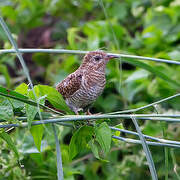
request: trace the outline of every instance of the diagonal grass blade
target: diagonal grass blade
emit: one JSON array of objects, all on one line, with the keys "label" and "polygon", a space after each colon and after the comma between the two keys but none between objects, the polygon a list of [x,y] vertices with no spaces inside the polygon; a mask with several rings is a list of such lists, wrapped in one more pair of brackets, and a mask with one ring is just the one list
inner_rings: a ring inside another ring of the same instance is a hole
[{"label": "diagonal grass blade", "polygon": [[134,124],[139,135],[140,140],[141,140],[144,151],[145,152],[149,167],[151,174],[153,180],[158,180],[156,171],[154,163],[152,157],[150,150],[142,133],[136,120],[135,117],[132,117],[132,120]]},{"label": "diagonal grass blade", "polygon": [[64,178],[63,177],[63,173],[62,160],[61,155],[60,146],[56,131],[55,126],[53,123],[52,126],[53,130],[56,143],[56,147],[57,157],[57,172],[58,180],[63,180]]}]

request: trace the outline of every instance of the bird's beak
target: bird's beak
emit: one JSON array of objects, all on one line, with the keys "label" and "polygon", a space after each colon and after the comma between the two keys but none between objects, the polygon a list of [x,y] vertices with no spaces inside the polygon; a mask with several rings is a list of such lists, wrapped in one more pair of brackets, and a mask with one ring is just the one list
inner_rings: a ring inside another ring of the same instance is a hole
[{"label": "bird's beak", "polygon": [[116,55],[109,54],[106,56],[108,60],[116,58],[120,58],[118,57],[120,56]]}]

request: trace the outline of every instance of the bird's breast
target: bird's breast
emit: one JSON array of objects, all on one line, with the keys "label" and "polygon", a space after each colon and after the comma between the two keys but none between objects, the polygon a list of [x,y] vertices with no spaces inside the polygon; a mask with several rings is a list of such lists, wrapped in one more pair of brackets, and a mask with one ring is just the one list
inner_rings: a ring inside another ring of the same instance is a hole
[{"label": "bird's breast", "polygon": [[90,104],[94,102],[97,98],[103,92],[105,85],[106,82],[105,75],[104,73],[98,73],[94,72],[96,73],[85,74],[87,75],[82,76],[82,81],[80,89],[73,94],[69,99],[69,100],[73,105],[74,106],[81,108],[85,107]]},{"label": "bird's breast", "polygon": [[99,95],[103,92],[105,85],[106,81],[105,76],[104,74],[93,73],[86,75],[82,80],[82,86],[81,91],[83,92],[83,96],[85,96],[88,101],[91,102],[95,101]]},{"label": "bird's breast", "polygon": [[85,75],[82,79],[82,88],[88,93],[86,94],[97,96],[102,92],[105,86],[106,81],[105,76],[105,74],[104,73],[96,72],[92,72],[92,73]]}]

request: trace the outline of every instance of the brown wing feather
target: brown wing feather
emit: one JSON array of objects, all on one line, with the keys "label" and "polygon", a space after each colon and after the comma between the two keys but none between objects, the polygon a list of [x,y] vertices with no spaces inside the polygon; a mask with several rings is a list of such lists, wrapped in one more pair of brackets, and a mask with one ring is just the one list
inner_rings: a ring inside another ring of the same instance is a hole
[{"label": "brown wing feather", "polygon": [[65,98],[67,98],[75,93],[80,87],[82,79],[82,74],[80,73],[75,72],[73,73],[68,76],[56,86],[56,88],[61,95]]}]

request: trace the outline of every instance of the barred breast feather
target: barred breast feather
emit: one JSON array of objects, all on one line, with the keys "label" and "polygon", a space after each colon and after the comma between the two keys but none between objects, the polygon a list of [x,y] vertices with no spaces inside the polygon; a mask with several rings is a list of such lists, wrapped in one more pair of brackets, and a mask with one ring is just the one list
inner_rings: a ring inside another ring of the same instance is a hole
[{"label": "barred breast feather", "polygon": [[58,85],[56,88],[63,96],[65,99],[68,106],[75,112],[76,112],[82,109],[95,101],[100,94],[102,93],[105,86],[106,81],[105,78],[105,74],[101,72],[91,72],[91,73],[80,71],[75,71],[77,72],[71,74],[64,80],[60,83]]}]

